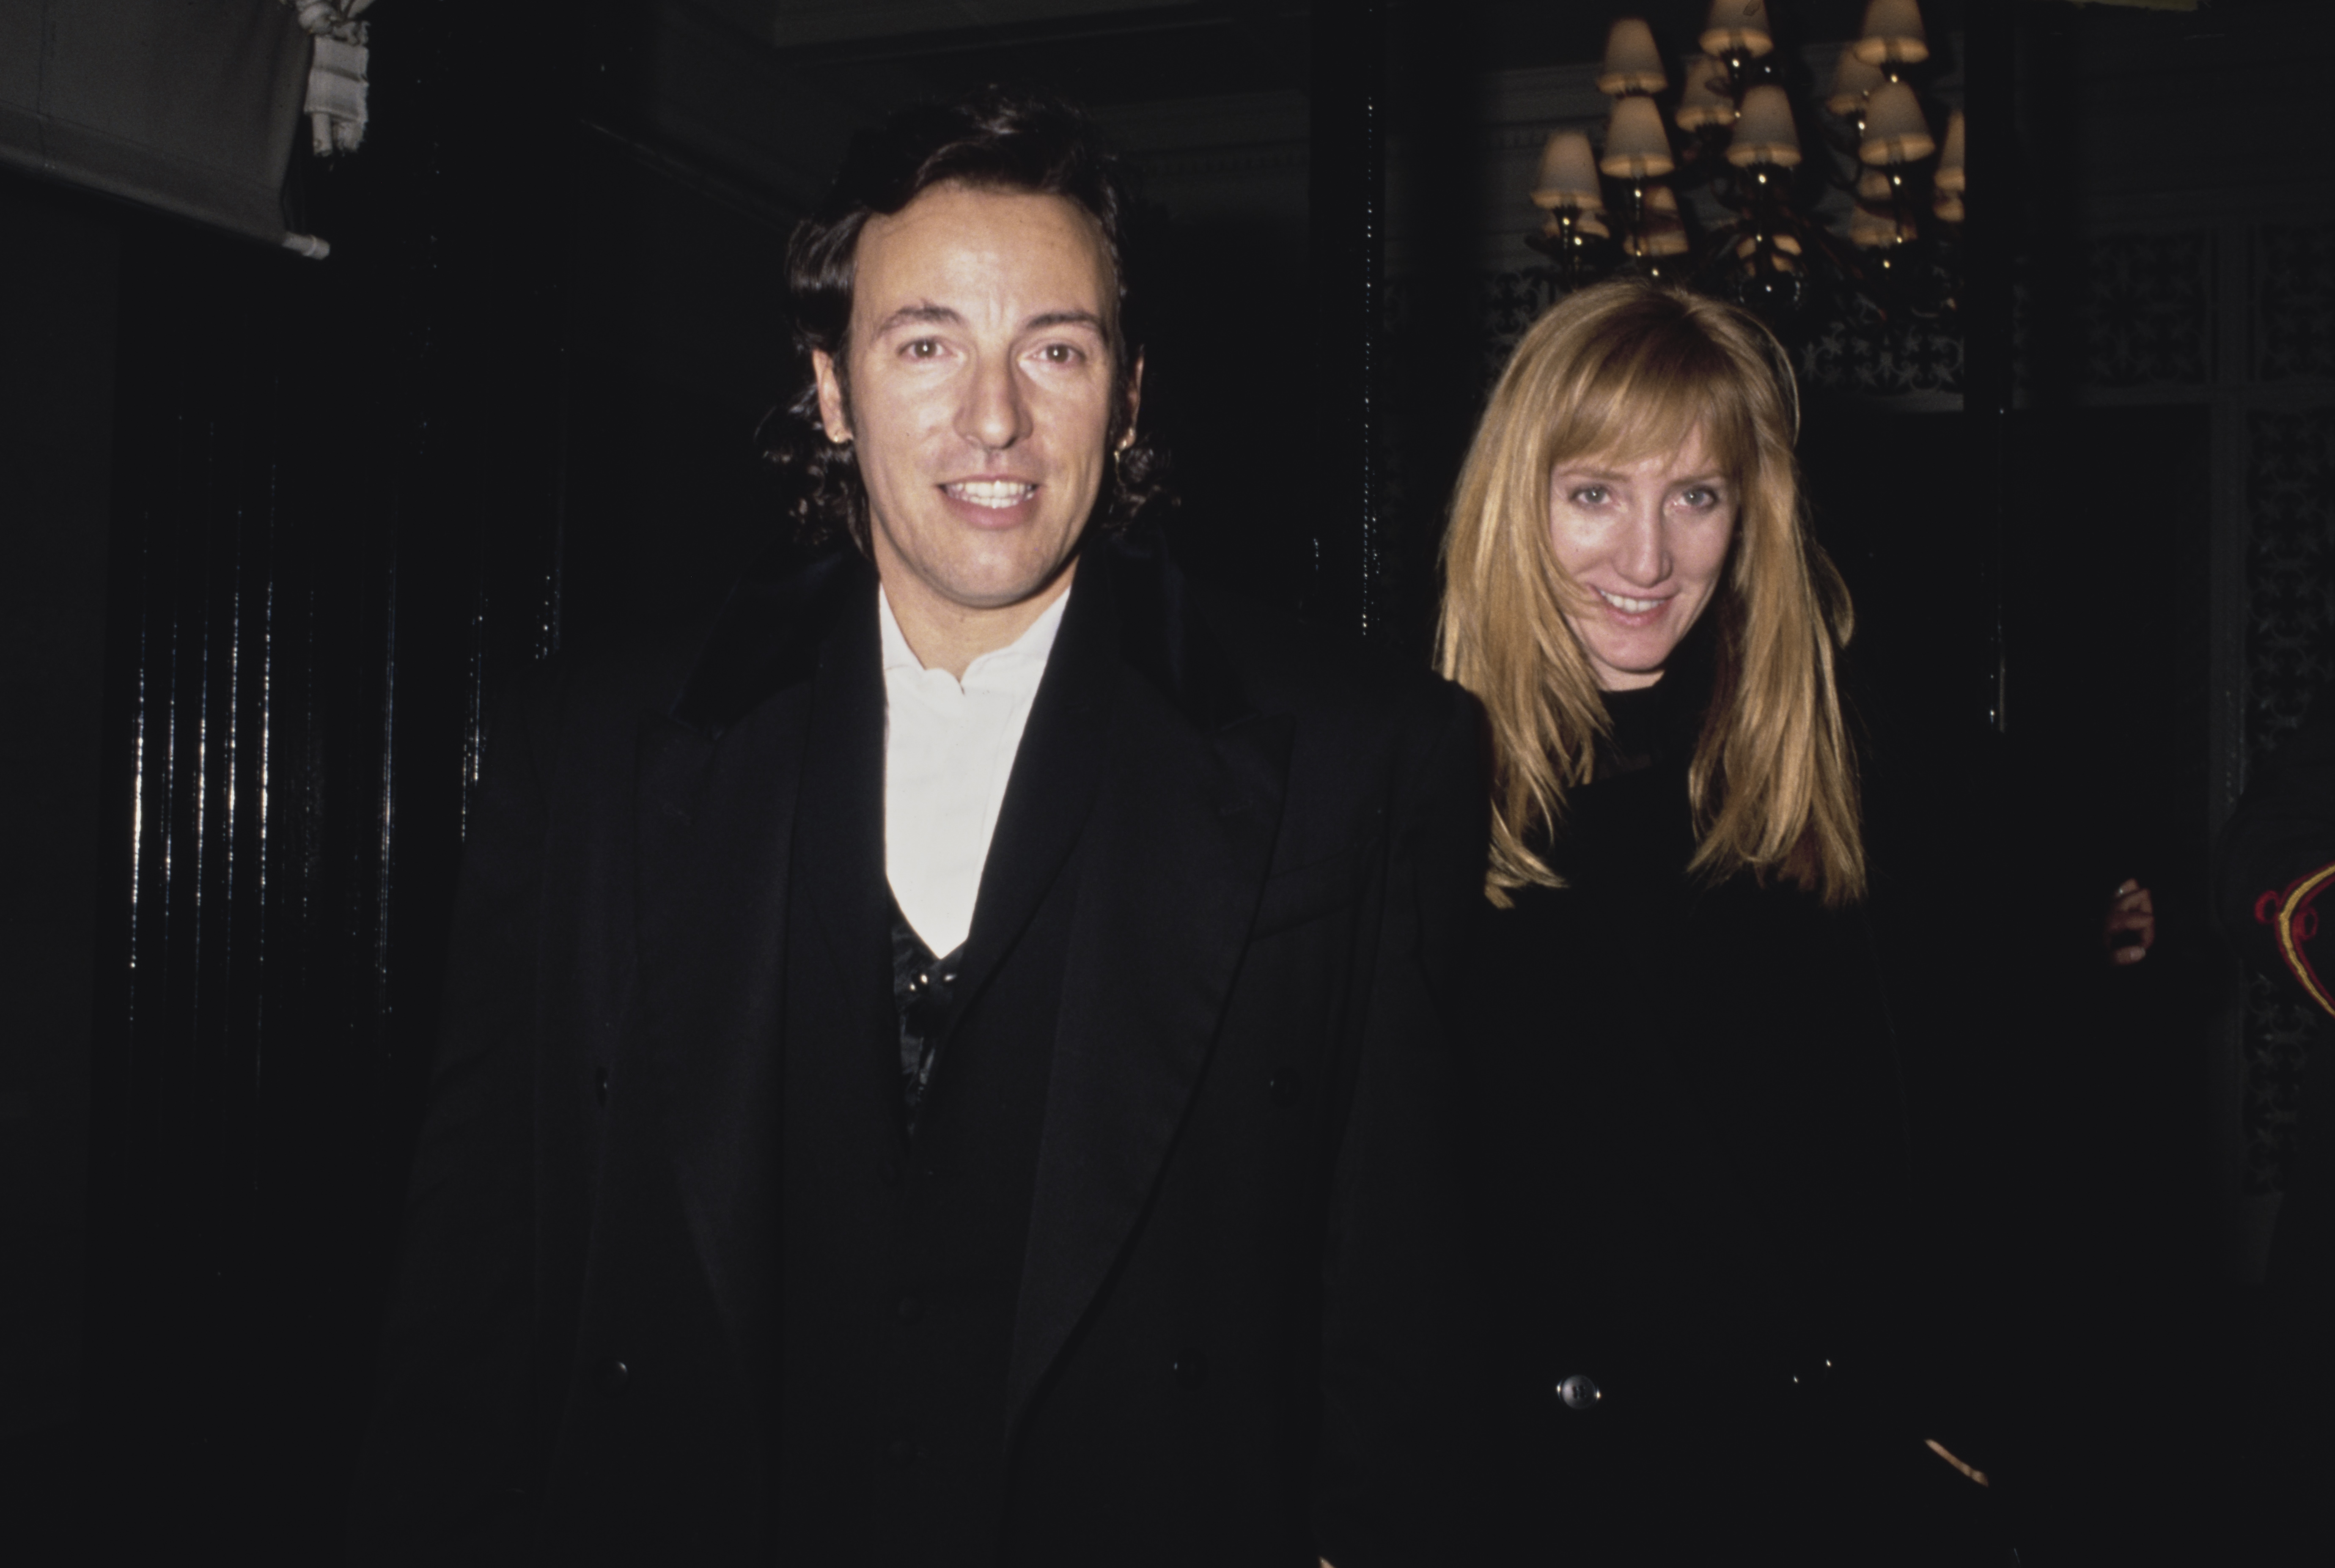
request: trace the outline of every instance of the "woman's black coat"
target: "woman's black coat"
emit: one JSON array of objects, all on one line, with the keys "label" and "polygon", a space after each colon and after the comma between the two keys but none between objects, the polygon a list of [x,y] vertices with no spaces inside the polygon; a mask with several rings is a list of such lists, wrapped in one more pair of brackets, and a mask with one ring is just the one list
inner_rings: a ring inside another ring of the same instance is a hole
[{"label": "woman's black coat", "polygon": [[1493,1285],[1493,1381],[1486,1456],[1501,1549],[1536,1559],[1564,1547],[1570,1561],[1669,1560],[1690,1547],[1757,1548],[1770,1532],[1836,1532],[1872,1489],[1851,1477],[1859,1456],[1921,1442],[1863,1414],[1879,1373],[1875,1324],[1888,1315],[1905,1164],[1901,1097],[1886,1016],[1864,922],[1794,887],[1738,876],[1714,887],[1686,875],[1694,843],[1685,776],[1703,708],[1695,682],[1679,678],[1613,702],[1616,731],[1593,783],[1573,789],[1552,863],[1567,886],[1524,890],[1486,922],[1473,979],[1481,1248]]}]

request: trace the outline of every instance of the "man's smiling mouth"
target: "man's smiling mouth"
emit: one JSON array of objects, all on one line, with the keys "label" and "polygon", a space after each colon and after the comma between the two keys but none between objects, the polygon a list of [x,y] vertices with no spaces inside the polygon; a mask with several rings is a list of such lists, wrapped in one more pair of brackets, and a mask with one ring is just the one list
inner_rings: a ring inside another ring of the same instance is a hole
[{"label": "man's smiling mouth", "polygon": [[1033,482],[1007,480],[968,480],[945,484],[942,488],[949,497],[980,507],[1000,509],[1016,505],[1033,494],[1039,487]]}]

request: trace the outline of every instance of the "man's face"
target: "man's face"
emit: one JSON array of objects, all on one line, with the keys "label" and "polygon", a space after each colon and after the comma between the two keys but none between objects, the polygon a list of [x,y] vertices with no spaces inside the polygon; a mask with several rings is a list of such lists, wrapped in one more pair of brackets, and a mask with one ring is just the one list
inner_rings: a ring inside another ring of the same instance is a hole
[{"label": "man's face", "polygon": [[1116,286],[1099,228],[1079,207],[1054,196],[942,185],[927,189],[897,214],[869,218],[857,241],[848,346],[848,407],[832,360],[814,354],[822,416],[830,439],[854,440],[870,508],[872,555],[888,592],[960,612],[1003,608],[1030,599],[1061,578],[1103,481],[1114,380],[1106,326]]}]

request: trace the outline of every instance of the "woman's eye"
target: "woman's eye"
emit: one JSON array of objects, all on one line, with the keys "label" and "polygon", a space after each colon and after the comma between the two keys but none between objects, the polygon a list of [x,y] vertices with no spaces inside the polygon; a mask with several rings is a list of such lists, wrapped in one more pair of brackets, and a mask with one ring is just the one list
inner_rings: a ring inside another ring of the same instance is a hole
[{"label": "woman's eye", "polygon": [[1718,492],[1710,487],[1692,487],[1681,493],[1680,499],[1686,505],[1693,509],[1709,509],[1717,506],[1720,500]]},{"label": "woman's eye", "polygon": [[1607,497],[1605,488],[1601,486],[1588,486],[1574,489],[1571,498],[1576,504],[1590,506],[1602,504]]}]

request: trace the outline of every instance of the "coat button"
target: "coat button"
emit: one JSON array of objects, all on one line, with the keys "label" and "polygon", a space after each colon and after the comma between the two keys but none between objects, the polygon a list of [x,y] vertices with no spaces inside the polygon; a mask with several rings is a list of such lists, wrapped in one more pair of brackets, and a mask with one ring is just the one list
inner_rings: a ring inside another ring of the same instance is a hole
[{"label": "coat button", "polygon": [[1284,1068],[1273,1073],[1268,1082],[1269,1092],[1275,1104],[1284,1108],[1293,1107],[1301,1097],[1303,1086],[1302,1076],[1294,1069]]},{"label": "coat button", "polygon": [[1555,1387],[1555,1394],[1570,1409],[1584,1411],[1597,1408],[1602,1400],[1602,1390],[1593,1379],[1582,1374],[1572,1374],[1561,1380]]},{"label": "coat button", "polygon": [[598,1068],[596,1089],[596,1102],[599,1106],[605,1108],[608,1102],[609,1082],[609,1070],[605,1065]]},{"label": "coat button", "polygon": [[1176,1385],[1186,1389],[1197,1389],[1205,1382],[1207,1371],[1206,1358],[1197,1349],[1187,1349],[1178,1352],[1172,1360],[1169,1368],[1171,1377]]},{"label": "coat button", "polygon": [[900,1177],[900,1167],[896,1161],[887,1159],[878,1164],[877,1173],[880,1181],[887,1186],[894,1186],[897,1185]]},{"label": "coat button", "polygon": [[898,1321],[905,1325],[913,1325],[920,1321],[924,1314],[924,1305],[918,1298],[912,1294],[901,1296],[896,1305],[896,1312]]},{"label": "coat button", "polygon": [[598,1377],[599,1384],[603,1392],[612,1396],[620,1391],[628,1380],[629,1371],[627,1364],[621,1360],[610,1359],[600,1367]]},{"label": "coat button", "polygon": [[887,1446],[886,1451],[887,1457],[895,1466],[905,1466],[912,1463],[916,1457],[916,1448],[910,1440],[904,1437],[894,1438]]}]

